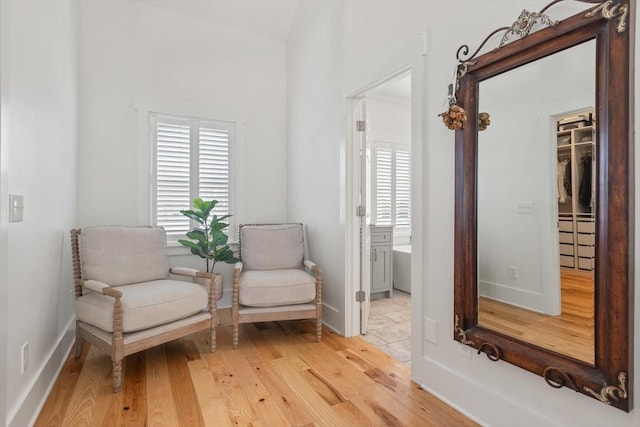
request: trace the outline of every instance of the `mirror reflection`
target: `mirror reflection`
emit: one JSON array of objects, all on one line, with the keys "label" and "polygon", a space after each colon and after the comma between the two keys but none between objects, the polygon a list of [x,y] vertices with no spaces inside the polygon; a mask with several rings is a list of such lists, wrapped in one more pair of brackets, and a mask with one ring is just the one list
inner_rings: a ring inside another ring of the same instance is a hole
[{"label": "mirror reflection", "polygon": [[595,361],[594,328],[596,161],[596,117],[595,112],[596,76],[595,41],[591,40],[481,82],[478,89],[478,111],[490,113],[490,125],[478,134],[477,205],[479,325],[593,365]]}]

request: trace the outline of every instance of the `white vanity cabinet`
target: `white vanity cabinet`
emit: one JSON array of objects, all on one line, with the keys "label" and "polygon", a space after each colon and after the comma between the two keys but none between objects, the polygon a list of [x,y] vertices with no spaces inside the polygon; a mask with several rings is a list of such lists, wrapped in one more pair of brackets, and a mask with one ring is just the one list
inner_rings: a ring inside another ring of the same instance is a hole
[{"label": "white vanity cabinet", "polygon": [[389,299],[392,295],[393,287],[393,262],[393,228],[384,226],[371,226],[370,233],[371,257],[371,294],[387,292]]}]

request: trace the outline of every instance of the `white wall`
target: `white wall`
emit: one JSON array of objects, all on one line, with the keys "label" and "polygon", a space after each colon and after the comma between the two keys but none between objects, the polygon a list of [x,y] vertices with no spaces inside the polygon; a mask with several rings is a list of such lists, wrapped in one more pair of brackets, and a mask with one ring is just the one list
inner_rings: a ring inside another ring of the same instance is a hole
[{"label": "white wall", "polygon": [[344,175],[345,143],[345,105],[342,90],[342,4],[338,2],[304,2],[298,7],[287,45],[287,67],[288,79],[287,94],[288,116],[288,220],[306,222],[310,247],[310,258],[322,268],[323,286],[324,321],[330,326],[340,331],[344,330],[345,231],[344,204],[345,179]]},{"label": "white wall", "polygon": [[410,102],[402,103],[389,101],[372,97],[366,97],[367,107],[367,118],[371,139],[375,141],[398,144],[401,145],[410,146],[411,142],[411,115]]},{"label": "white wall", "polygon": [[147,159],[143,158],[148,135],[139,135],[136,101],[150,99],[152,104],[175,106],[176,111],[212,119],[231,116],[245,122],[241,127],[244,134],[244,146],[239,158],[237,202],[234,214],[237,223],[283,221],[286,216],[286,66],[284,43],[133,1],[97,1],[81,2],[81,41],[80,80],[79,221],[81,225],[96,224],[145,224],[149,222],[147,196],[139,188],[147,188],[138,181],[146,179]]},{"label": "white wall", "polygon": [[[2,154],[8,157],[1,162],[3,212],[1,218],[7,233],[0,236],[9,253],[3,253],[3,300],[6,292],[6,305],[1,312],[6,318],[6,365],[2,366],[2,382],[8,386],[6,397],[6,422],[15,425],[26,425],[34,414],[72,341],[69,327],[73,318],[71,265],[68,230],[76,225],[77,203],[77,98],[78,24],[77,3],[70,1],[4,1],[0,3],[2,40],[0,63],[2,107]],[[9,199],[7,193],[24,195],[24,222],[7,223],[5,201]],[[29,364],[26,372],[20,374],[21,346],[29,342]]]},{"label": "white wall", "polygon": [[[289,112],[292,161],[307,159],[310,175],[290,163],[290,212],[302,214],[300,220],[311,220],[334,240],[318,247],[325,251],[335,250],[339,257],[327,256],[323,269],[343,271],[344,267],[342,237],[333,225],[342,223],[343,219],[334,219],[337,211],[336,195],[344,190],[336,178],[344,165],[337,159],[343,149],[346,117],[336,112],[342,112],[351,89],[363,88],[392,71],[380,64],[380,57],[393,55],[393,50],[415,38],[415,34],[426,31],[429,40],[425,69],[424,140],[423,221],[424,261],[418,286],[422,286],[422,314],[437,322],[437,345],[423,340],[417,359],[412,362],[413,379],[488,425],[499,426],[600,426],[604,425],[633,426],[640,424],[640,413],[637,409],[629,414],[612,408],[567,389],[553,390],[540,378],[510,364],[490,362],[485,356],[463,352],[453,340],[454,174],[454,136],[438,118],[455,63],[455,53],[460,44],[469,43],[472,49],[495,28],[511,24],[524,8],[537,12],[547,2],[528,0],[517,2],[468,0],[464,1],[380,1],[372,2],[346,1],[342,14],[334,2],[300,4],[289,46]],[[333,205],[333,210],[323,217],[313,213],[313,207]],[[636,331],[640,330],[640,298],[636,292]],[[640,367],[640,339],[636,339],[635,364]],[[309,188],[311,196],[297,199],[303,188]],[[316,158],[329,161],[317,167],[310,163]],[[347,311],[345,305],[337,305],[337,309]],[[635,407],[640,407],[640,399],[636,396]],[[322,181],[314,175],[324,172]],[[636,192],[640,186],[640,179],[636,178]],[[340,285],[330,283],[332,291]],[[318,155],[319,142],[324,150]]]}]

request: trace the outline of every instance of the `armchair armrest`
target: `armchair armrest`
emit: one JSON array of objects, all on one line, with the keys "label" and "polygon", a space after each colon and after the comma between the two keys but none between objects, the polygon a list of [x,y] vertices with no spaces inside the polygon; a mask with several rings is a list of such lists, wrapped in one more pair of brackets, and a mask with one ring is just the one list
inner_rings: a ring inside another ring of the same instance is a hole
[{"label": "armchair armrest", "polygon": [[234,270],[239,270],[239,272],[241,272],[243,268],[243,263],[241,262],[237,262],[234,267]]},{"label": "armchair armrest", "polygon": [[211,272],[212,273],[201,271],[196,269],[184,267],[172,267],[170,270],[170,274],[175,275],[184,276],[192,278],[201,278],[214,280],[215,273]]},{"label": "armchair armrest", "polygon": [[98,281],[94,280],[88,280],[84,282],[83,287],[96,292],[116,298],[122,297],[122,292],[108,285]]},{"label": "armchair armrest", "polygon": [[173,267],[171,268],[170,269],[170,274],[185,276],[192,277],[196,277],[196,275],[199,271],[199,270],[191,268],[183,267]]},{"label": "armchair armrest", "polygon": [[316,273],[314,272],[319,271],[319,267],[313,262],[310,260],[304,260],[304,266],[310,270],[310,271]]}]

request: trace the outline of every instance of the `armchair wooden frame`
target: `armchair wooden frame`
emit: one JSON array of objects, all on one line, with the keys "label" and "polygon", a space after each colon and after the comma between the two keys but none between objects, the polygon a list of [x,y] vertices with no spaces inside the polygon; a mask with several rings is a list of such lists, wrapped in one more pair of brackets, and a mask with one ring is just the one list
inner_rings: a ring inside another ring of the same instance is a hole
[{"label": "armchair wooden frame", "polygon": [[[281,309],[287,306],[280,306],[273,310],[251,307],[241,307],[239,303],[239,280],[243,267],[243,263],[239,262],[235,264],[232,297],[232,317],[233,339],[233,348],[237,350],[239,339],[239,325],[242,323],[249,323],[273,321],[308,319],[315,318],[316,322],[316,341],[320,342],[322,334],[322,273],[320,268],[313,262],[307,259],[304,259],[304,267],[315,277],[315,308],[308,308],[285,310]],[[239,230],[246,226],[286,225],[284,224],[244,224],[239,226]],[[298,224],[303,226],[305,252],[305,258],[307,257],[307,252],[306,231],[303,224]]]},{"label": "armchair wooden frame", "polygon": [[209,279],[209,305],[208,316],[194,315],[199,320],[189,321],[190,318],[184,319],[138,332],[124,333],[122,319],[123,313],[121,300],[123,293],[116,288],[93,281],[85,281],[82,277],[79,244],[80,229],[72,229],[71,234],[71,246],[75,292],[75,298],[81,297],[86,289],[112,297],[114,306],[113,317],[113,332],[108,332],[76,319],[76,337],[75,358],[80,357],[85,340],[109,354],[112,360],[113,366],[112,380],[114,392],[120,392],[122,381],[122,362],[124,357],[144,350],[208,328],[210,335],[210,351],[214,352],[216,348],[216,327],[218,322],[217,315],[214,273],[208,273],[189,268],[171,268],[170,274],[187,277]]}]

